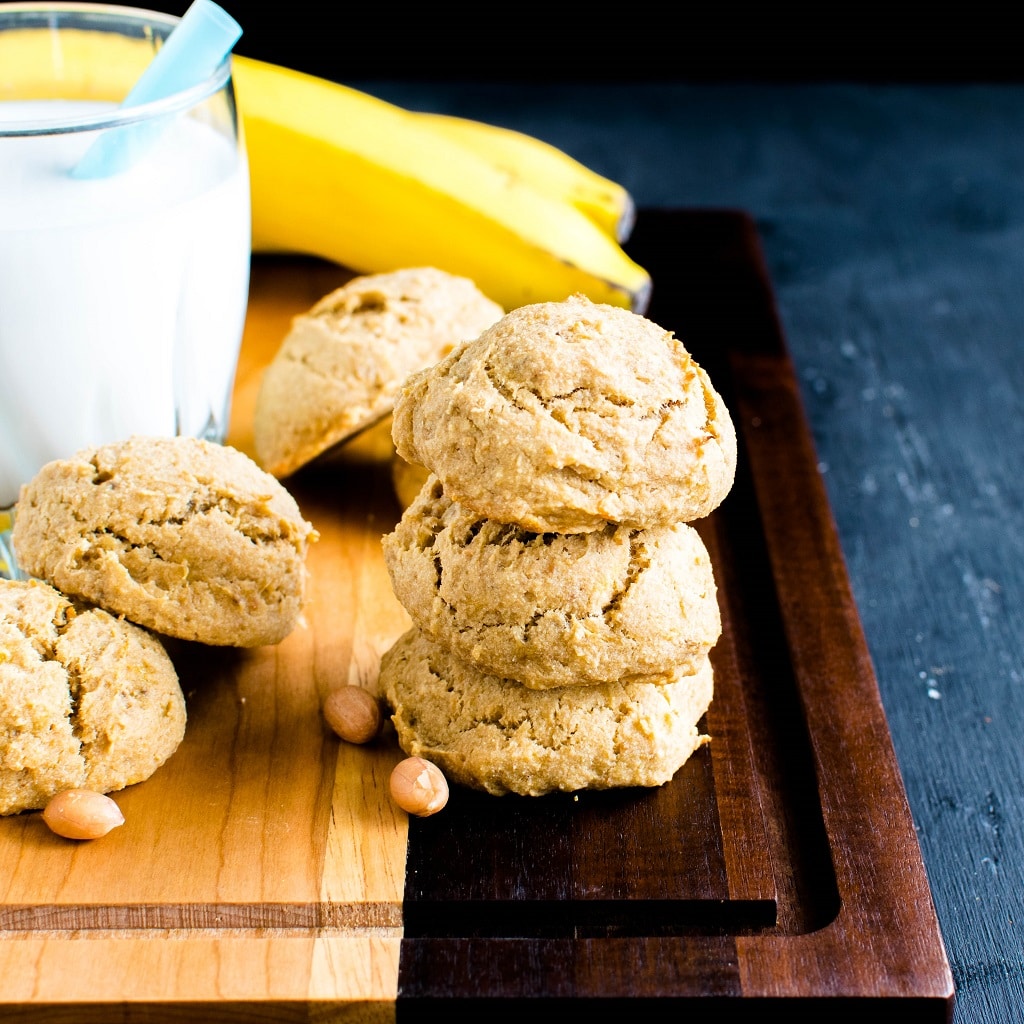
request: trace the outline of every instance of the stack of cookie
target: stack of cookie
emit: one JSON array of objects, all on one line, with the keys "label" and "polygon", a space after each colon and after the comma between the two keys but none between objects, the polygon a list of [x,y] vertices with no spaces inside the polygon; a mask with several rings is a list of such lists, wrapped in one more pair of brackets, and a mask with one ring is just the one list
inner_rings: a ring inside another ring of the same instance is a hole
[{"label": "stack of cookie", "polygon": [[12,542],[21,569],[35,579],[0,581],[0,816],[42,807],[57,793],[74,786],[107,793],[147,779],[178,747],[186,728],[186,707],[175,667],[161,640],[167,636],[206,644],[248,647],[278,643],[298,625],[306,598],[306,549],[317,535],[285,488],[240,451],[192,437],[132,437],[47,463],[20,492]]},{"label": "stack of cookie", "polygon": [[383,546],[393,589],[415,623],[382,658],[380,684],[404,751],[436,762],[453,781],[495,794],[539,795],[554,790],[661,785],[706,741],[697,727],[713,696],[710,652],[722,630],[709,555],[691,523],[715,509],[733,485],[737,439],[727,410],[705,374],[675,337],[642,316],[576,296],[564,302],[522,306],[433,366],[410,377],[396,402],[393,433],[398,455],[431,474]]}]

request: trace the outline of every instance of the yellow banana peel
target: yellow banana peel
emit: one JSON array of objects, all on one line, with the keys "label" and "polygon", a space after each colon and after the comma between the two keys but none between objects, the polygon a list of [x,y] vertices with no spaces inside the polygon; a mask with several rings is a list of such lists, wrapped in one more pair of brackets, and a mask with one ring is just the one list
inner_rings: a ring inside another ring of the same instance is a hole
[{"label": "yellow banana peel", "polygon": [[[562,299],[574,293],[643,312],[651,291],[649,273],[629,258],[619,244],[632,226],[632,201],[626,190],[538,139],[481,122],[410,111],[350,87],[236,54],[232,59],[235,88],[249,156],[254,250],[304,253],[335,261],[361,274],[427,264],[469,277],[507,310],[529,302]],[[81,31],[62,34],[66,95],[118,101],[153,55],[146,41],[112,40],[96,33]],[[32,83],[32,67],[42,66],[52,39],[46,30],[27,30],[3,50],[0,67],[17,70],[20,88]],[[50,96],[47,76],[41,76],[34,96]]]},{"label": "yellow banana peel", "polygon": [[[150,39],[124,37],[111,33],[63,28],[58,38],[46,27],[0,33],[0,101],[7,100],[70,98],[84,100],[119,102],[142,73],[153,57],[153,47]],[[60,66],[60,76],[54,76],[53,65]]]},{"label": "yellow banana peel", "polygon": [[648,272],[628,257],[617,241],[573,204],[542,191],[428,124],[427,119],[361,91],[273,64],[236,55],[233,59],[235,89],[249,157],[252,197],[254,251],[304,253],[332,260],[362,274],[425,264],[468,277],[507,310],[531,302],[561,300],[574,293],[641,312],[646,309],[651,285]]},{"label": "yellow banana peel", "polygon": [[636,210],[632,196],[623,185],[596,172],[561,149],[531,135],[501,126],[457,116],[430,112],[420,112],[416,116],[425,121],[435,130],[488,159],[494,164],[555,198],[561,198],[577,207],[619,243],[627,241],[635,223]]}]

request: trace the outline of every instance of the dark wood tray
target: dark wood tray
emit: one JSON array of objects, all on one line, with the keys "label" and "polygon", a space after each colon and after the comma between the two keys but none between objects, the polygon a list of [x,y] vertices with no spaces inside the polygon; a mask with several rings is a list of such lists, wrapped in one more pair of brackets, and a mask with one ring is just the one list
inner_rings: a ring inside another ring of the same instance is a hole
[{"label": "dark wood tray", "polygon": [[724,634],[713,654],[717,693],[706,722],[713,741],[660,789],[523,799],[456,794],[445,813],[410,825],[398,998],[399,1019],[545,1017],[590,1004],[667,1019],[759,1020],[767,1008],[785,1009],[787,1021],[810,1021],[840,1007],[876,1021],[946,1021],[952,1016],[953,984],[879,694],[753,221],[740,211],[643,211],[629,248],[656,282],[649,318],[675,331],[709,373],[732,411],[741,443],[736,487],[719,510],[698,525],[715,562],[724,622]]}]

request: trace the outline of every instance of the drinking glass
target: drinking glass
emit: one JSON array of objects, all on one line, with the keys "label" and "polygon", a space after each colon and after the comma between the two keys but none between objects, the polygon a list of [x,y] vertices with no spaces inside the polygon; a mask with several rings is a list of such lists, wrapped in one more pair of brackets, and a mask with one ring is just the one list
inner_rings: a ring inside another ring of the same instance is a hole
[{"label": "drinking glass", "polygon": [[[152,103],[122,108],[118,106],[179,20],[167,14],[103,4],[16,3],[0,5],[0,508],[8,520],[21,487],[47,462],[136,434],[197,436],[220,442],[224,439],[248,296],[251,241],[248,166],[235,102],[229,56],[202,84]],[[97,137],[116,131],[143,140],[126,168],[103,178],[79,177],[73,170]],[[0,575],[11,572],[9,549],[0,536]],[[10,524],[0,512],[0,534]]]}]

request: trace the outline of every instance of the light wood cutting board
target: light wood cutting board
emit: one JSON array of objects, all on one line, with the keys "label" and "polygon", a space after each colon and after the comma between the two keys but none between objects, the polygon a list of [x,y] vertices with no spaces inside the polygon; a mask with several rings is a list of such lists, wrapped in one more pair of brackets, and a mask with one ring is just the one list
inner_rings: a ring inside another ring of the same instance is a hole
[{"label": "light wood cutting board", "polygon": [[[199,1014],[229,1001],[235,1014],[282,1002],[340,1004],[389,1020],[394,1015],[408,819],[387,798],[387,775],[401,755],[391,733],[369,748],[340,744],[323,724],[319,706],[330,689],[347,682],[373,684],[381,652],[409,625],[406,613],[392,596],[379,542],[400,514],[390,486],[387,438],[364,442],[352,466],[332,466],[327,486],[315,471],[288,485],[321,536],[309,553],[311,593],[304,624],[278,646],[243,651],[169,643],[188,702],[188,728],[182,746],[151,779],[115,795],[127,822],[101,841],[77,844],[51,835],[37,813],[0,819],[0,1015],[14,1004],[41,1019],[62,1019],[60,1005],[75,1004],[74,1021],[109,1020],[109,1003],[177,1005]],[[291,318],[351,275],[313,260],[263,260],[253,270],[250,304],[237,378],[229,442],[252,455],[251,420],[261,370],[279,346]]]}]

